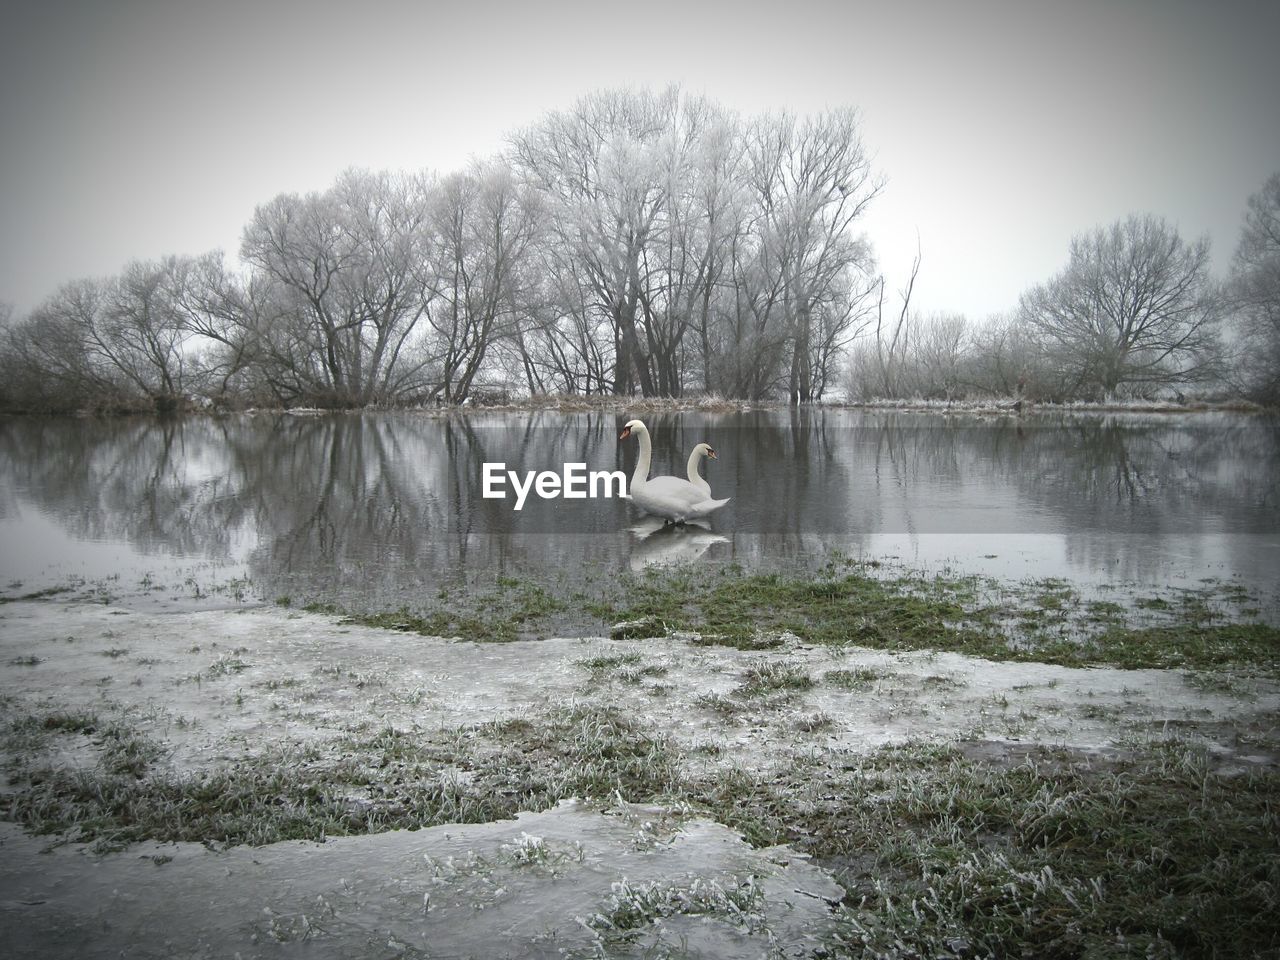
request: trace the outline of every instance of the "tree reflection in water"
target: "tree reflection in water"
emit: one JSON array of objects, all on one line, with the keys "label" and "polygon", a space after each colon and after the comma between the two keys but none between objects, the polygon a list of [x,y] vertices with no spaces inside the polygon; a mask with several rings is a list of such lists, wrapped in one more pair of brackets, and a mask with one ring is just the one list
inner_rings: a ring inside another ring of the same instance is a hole
[{"label": "tree reflection in water", "polygon": [[[654,472],[682,475],[689,448],[705,439],[721,456],[707,467],[715,497],[732,497],[703,536],[644,537],[636,532],[638,513],[622,500],[527,500],[524,509],[480,495],[482,464],[502,461],[514,470],[560,470],[565,462],[585,462],[591,470],[633,469],[636,450],[615,440],[626,411],[617,415],[530,413],[438,417],[414,413],[216,418],[9,420],[0,429],[0,530],[11,545],[34,510],[67,532],[70,552],[78,542],[118,543],[164,567],[178,559],[243,560],[259,593],[373,606],[404,604],[470,577],[522,573],[607,573],[687,553],[702,564],[733,560],[751,568],[823,557],[831,549],[871,557],[888,544],[943,543],[957,570],[976,569],[1005,542],[1030,550],[1039,574],[1162,581],[1174,560],[1191,573],[1271,583],[1280,544],[1280,431],[1274,418],[1232,414],[976,417],[894,412],[792,409],[648,417],[654,440]],[[23,557],[6,549],[5,577],[23,577]],[[1036,538],[1052,545],[1037,562]]]}]

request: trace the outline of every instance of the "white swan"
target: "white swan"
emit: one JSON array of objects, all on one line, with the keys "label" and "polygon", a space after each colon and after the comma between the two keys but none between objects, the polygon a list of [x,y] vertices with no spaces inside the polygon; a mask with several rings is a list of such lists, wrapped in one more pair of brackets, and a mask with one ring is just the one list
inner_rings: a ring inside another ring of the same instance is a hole
[{"label": "white swan", "polygon": [[701,491],[707,499],[711,497],[711,490],[709,482],[700,475],[699,466],[702,458],[717,459],[716,451],[708,444],[704,442],[696,445],[691,452],[687,466],[688,481]]},{"label": "white swan", "polygon": [[689,481],[671,476],[648,477],[651,461],[651,440],[647,429],[642,421],[633,419],[625,424],[619,439],[624,440],[636,433],[640,444],[640,453],[632,478],[629,491],[632,501],[644,511],[676,523],[705,517],[728,502],[728,498],[721,500],[711,499],[707,493]]}]

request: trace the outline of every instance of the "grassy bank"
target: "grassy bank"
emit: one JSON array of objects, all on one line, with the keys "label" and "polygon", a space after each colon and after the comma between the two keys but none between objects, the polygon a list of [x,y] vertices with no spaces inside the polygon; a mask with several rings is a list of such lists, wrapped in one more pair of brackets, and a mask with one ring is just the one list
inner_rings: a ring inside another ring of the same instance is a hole
[{"label": "grassy bank", "polygon": [[[833,956],[1255,956],[1279,947],[1276,912],[1280,905],[1280,780],[1274,768],[1238,773],[1219,770],[1207,752],[1179,741],[1147,742],[1102,758],[1045,748],[991,754],[961,745],[908,744],[861,755],[822,753],[768,776],[701,769],[674,741],[608,706],[586,705],[545,710],[536,716],[457,728],[431,737],[390,728],[341,742],[339,751],[297,751],[213,771],[181,775],[152,768],[162,749],[131,731],[88,714],[36,716],[11,724],[7,738],[30,760],[10,765],[10,776],[25,786],[6,798],[3,815],[33,830],[111,847],[145,839],[257,844],[498,819],[574,797],[662,802],[689,813],[702,813],[740,830],[756,846],[790,843],[831,869],[846,891],[841,936],[828,946]],[[42,767],[35,759],[60,735],[95,733],[104,752],[96,769],[73,772]],[[442,776],[442,769],[466,770],[466,778]]]},{"label": "grassy bank", "polygon": [[583,585],[502,577],[488,585],[444,593],[419,609],[352,611],[321,604],[307,609],[347,616],[352,623],[485,642],[554,636],[601,635],[636,637],[688,634],[694,642],[757,650],[777,645],[788,634],[808,643],[893,650],[945,650],[984,658],[1075,666],[1108,665],[1128,668],[1239,669],[1268,676],[1280,676],[1280,628],[1260,621],[1256,598],[1231,583],[1131,597],[1124,601],[1087,599],[1065,581],[1050,579],[1011,585],[984,579],[881,573],[877,564],[837,559],[817,571],[749,573],[736,566],[651,568],[640,574],[624,573]]},{"label": "grassy bank", "polygon": [[[821,957],[1252,957],[1280,951],[1280,734],[1275,725],[1277,629],[1262,622],[1258,600],[1229,583],[1097,599],[1057,579],[1016,583],[912,574],[838,558],[819,569],[749,573],[735,567],[662,568],[580,582],[503,577],[439,594],[416,610],[295,612],[289,599],[268,610],[144,615],[68,601],[65,593],[26,596],[5,607],[7,680],[0,701],[0,749],[6,780],[0,816],[56,843],[83,843],[104,854],[148,841],[195,841],[217,849],[504,819],[576,796],[605,809],[621,800],[663,805],[672,824],[697,815],[728,825],[759,849],[788,843],[831,873],[845,891]],[[672,912],[704,910],[698,898],[669,895],[601,913],[600,941],[624,940]],[[597,639],[506,645],[439,642],[437,634],[490,642],[570,633]],[[891,727],[906,733],[877,748],[868,738]],[[666,890],[686,890],[689,878],[673,876]],[[667,825],[636,843],[661,843]]]}]

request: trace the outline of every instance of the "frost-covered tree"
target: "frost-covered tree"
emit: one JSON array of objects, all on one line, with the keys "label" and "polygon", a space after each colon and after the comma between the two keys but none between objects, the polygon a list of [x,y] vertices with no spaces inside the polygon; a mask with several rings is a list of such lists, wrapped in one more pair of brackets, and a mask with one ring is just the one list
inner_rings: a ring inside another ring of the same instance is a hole
[{"label": "frost-covered tree", "polygon": [[149,406],[162,413],[178,409],[192,389],[190,355],[186,345],[190,334],[184,327],[176,301],[186,261],[171,257],[156,261],[133,261],[116,276],[98,279],[83,279],[64,284],[11,330],[6,345],[12,375],[24,381],[23,401],[40,408],[63,409],[90,406]]},{"label": "frost-covered tree", "polygon": [[447,177],[439,184],[431,201],[428,222],[431,238],[428,265],[431,298],[425,315],[433,332],[432,351],[438,359],[436,394],[452,404],[466,400],[492,349],[502,341],[519,336],[520,312],[528,302],[530,249],[538,230],[538,201],[532,191],[520,185],[508,167],[493,162]]},{"label": "frost-covered tree", "polygon": [[[856,111],[846,109],[801,119],[787,113],[759,118],[750,129],[748,151],[751,183],[758,197],[760,256],[754,265],[765,274],[757,288],[767,292],[763,309],[756,308],[757,323],[775,309],[780,310],[786,335],[787,391],[793,403],[815,399],[814,345],[820,312],[837,300],[837,291],[845,291],[847,303],[860,306],[868,300],[875,286],[871,281],[873,262],[868,244],[853,231],[861,215],[880,190],[861,142]],[[853,306],[838,313],[851,323],[864,314]]]},{"label": "frost-covered tree", "polygon": [[1238,329],[1242,339],[1238,368],[1238,384],[1253,398],[1269,404],[1280,404],[1280,171],[1268,179],[1261,190],[1250,197],[1240,240],[1234,255],[1229,289]]},{"label": "frost-covered tree", "polygon": [[1051,361],[1070,377],[1078,392],[1099,397],[1111,396],[1122,388],[1140,392],[1157,386],[1202,382],[1219,374],[1220,346],[1216,330],[1223,311],[1221,294],[1209,273],[1209,243],[1207,237],[1188,243],[1162,217],[1133,215],[1108,227],[1076,236],[1072,241],[1068,264],[1061,274],[1023,294],[1020,315],[1034,329]]},{"label": "frost-covered tree", "polygon": [[687,97],[674,87],[662,93],[607,91],[582,99],[568,112],[554,114],[513,138],[512,162],[546,198],[548,275],[559,278],[556,288],[571,294],[559,311],[563,326],[583,329],[580,311],[604,316],[610,331],[614,389],[625,394],[637,388],[646,395],[677,395],[690,386],[737,396],[765,397],[783,390],[801,402],[819,397],[832,363],[862,318],[870,289],[870,248],[853,230],[877,188],[860,140],[856,114],[845,110],[802,119],[786,113],[745,122],[703,98]]},{"label": "frost-covered tree", "polygon": [[426,223],[431,182],[427,177],[353,171],[342,174],[335,185],[324,193],[282,194],[257,208],[243,236],[240,256],[275,284],[276,319],[260,337],[261,359],[278,394],[285,400],[297,398],[335,406],[357,406],[415,395],[424,389],[423,373],[431,364],[414,339],[433,293],[427,272]]},{"label": "frost-covered tree", "polygon": [[512,138],[512,159],[526,180],[540,191],[546,202],[549,250],[555,273],[571,275],[592,298],[588,308],[604,313],[611,327],[615,390],[627,394],[636,386],[647,396],[660,391],[652,364],[641,301],[649,281],[649,267],[662,241],[660,217],[667,207],[671,185],[670,167],[679,145],[675,130],[682,103],[678,90],[671,88],[663,92],[604,91],[582,98],[568,112],[556,112]]}]

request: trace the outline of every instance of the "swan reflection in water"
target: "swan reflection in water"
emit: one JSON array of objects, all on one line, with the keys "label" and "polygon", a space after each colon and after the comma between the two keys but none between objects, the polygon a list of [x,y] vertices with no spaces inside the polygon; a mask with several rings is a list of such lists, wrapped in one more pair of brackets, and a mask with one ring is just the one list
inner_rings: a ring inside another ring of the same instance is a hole
[{"label": "swan reflection in water", "polygon": [[630,528],[632,539],[629,563],[631,571],[639,571],[649,566],[688,563],[698,560],[715,544],[728,542],[728,538],[714,532],[705,522],[689,521],[681,525],[666,524],[660,517],[646,517]]}]

